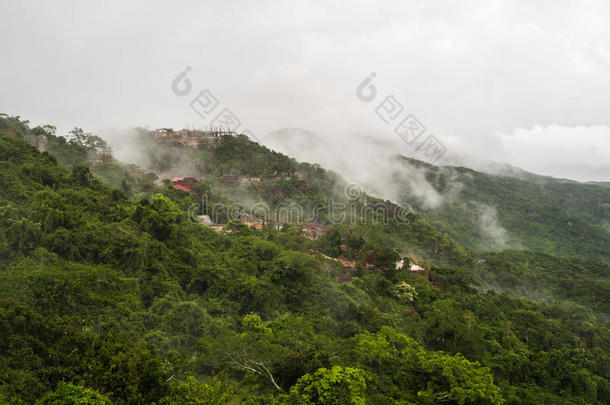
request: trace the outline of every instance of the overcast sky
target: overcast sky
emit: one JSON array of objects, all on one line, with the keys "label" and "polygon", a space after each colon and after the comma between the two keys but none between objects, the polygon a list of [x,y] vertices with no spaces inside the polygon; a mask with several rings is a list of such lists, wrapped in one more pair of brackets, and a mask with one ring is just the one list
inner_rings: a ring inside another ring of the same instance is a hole
[{"label": "overcast sky", "polygon": [[[610,7],[607,1],[306,1],[219,1],[215,2],[91,1],[1,1],[0,50],[0,112],[19,115],[36,123],[57,124],[61,135],[75,125],[94,131],[138,125],[154,127],[195,127],[205,124],[189,103],[205,88],[220,102],[215,112],[228,107],[248,129],[262,139],[269,132],[285,127],[300,128],[349,143],[356,134],[396,140],[400,138],[374,113],[377,103],[392,94],[408,113],[414,114],[448,149],[448,154],[468,154],[478,158],[507,162],[538,173],[584,180],[610,180]],[[376,75],[372,82],[379,93],[374,101],[365,103],[356,96],[356,87],[373,71]],[[181,96],[172,91],[172,81],[189,66],[190,93]],[[403,154],[413,152],[405,143]]]}]

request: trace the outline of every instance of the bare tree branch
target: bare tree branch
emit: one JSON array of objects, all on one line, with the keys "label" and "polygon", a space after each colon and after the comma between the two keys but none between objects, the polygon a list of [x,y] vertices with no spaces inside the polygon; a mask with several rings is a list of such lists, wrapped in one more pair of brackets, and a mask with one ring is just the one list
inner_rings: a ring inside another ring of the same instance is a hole
[{"label": "bare tree branch", "polygon": [[257,374],[268,379],[275,388],[280,392],[284,393],[284,391],[277,383],[275,379],[272,374],[263,362],[257,361],[250,359],[247,360],[243,359],[236,359],[231,356],[231,363],[240,368]]}]

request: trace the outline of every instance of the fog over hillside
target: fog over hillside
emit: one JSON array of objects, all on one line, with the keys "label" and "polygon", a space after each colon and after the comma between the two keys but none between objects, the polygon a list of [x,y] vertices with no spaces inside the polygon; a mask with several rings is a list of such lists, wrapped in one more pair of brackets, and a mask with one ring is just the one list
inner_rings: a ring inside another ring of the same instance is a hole
[{"label": "fog over hillside", "polygon": [[157,404],[385,405],[390,404],[504,405],[610,405],[610,2],[606,0],[266,0],[89,1],[1,0],[0,5],[0,389],[0,404],[70,405]]},{"label": "fog over hillside", "polygon": [[[410,113],[447,148],[447,158],[458,156],[465,165],[480,159],[506,163],[536,173],[585,181],[608,181],[610,177],[610,123],[607,112],[610,105],[610,8],[603,0],[522,2],[502,1],[468,1],[467,5],[445,2],[393,1],[381,5],[370,0],[351,2],[348,8],[341,1],[287,2],[280,1],[216,3],[188,1],[172,3],[110,1],[94,5],[66,0],[57,2],[1,2],[0,13],[7,17],[0,28],[0,41],[6,62],[0,69],[0,111],[59,126],[59,134],[66,134],[74,125],[103,133],[105,129],[138,126],[183,128],[209,125],[224,107],[234,114],[242,131],[247,129],[260,138],[281,128],[304,128],[337,145],[349,145],[360,134],[393,146],[398,154],[410,155],[408,144],[398,146],[395,126],[403,117]],[[204,89],[219,103],[212,115],[198,114],[191,104]],[[389,124],[383,121],[377,108],[390,95],[401,114]],[[375,100],[363,101],[355,91],[368,77],[377,94]],[[191,92],[179,95],[172,90],[172,82],[181,77],[189,81]]]}]

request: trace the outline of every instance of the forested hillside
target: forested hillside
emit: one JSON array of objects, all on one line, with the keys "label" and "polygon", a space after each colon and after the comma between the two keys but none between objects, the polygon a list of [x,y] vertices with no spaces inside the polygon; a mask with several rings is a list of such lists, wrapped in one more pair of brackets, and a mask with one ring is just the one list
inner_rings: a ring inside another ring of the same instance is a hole
[{"label": "forested hillside", "polygon": [[[454,167],[437,167],[407,158],[399,158],[399,168],[396,173],[396,187],[402,190],[401,196],[402,202],[410,204],[425,216],[436,227],[448,233],[463,246],[476,250],[524,249],[565,256],[577,257],[610,264],[610,189],[600,184],[589,184],[532,175],[528,176],[527,180],[506,176],[487,174],[464,168]],[[421,193],[414,192],[416,187],[403,177],[415,172],[423,176],[433,189],[436,204],[428,203]]]},{"label": "forested hillside", "polygon": [[[249,227],[226,212],[224,227],[220,232],[193,221],[191,207],[209,196],[209,209],[247,197],[250,202],[297,202],[312,206],[331,197],[349,202],[342,182],[318,167],[299,163],[240,138],[226,137],[207,147],[163,146],[165,152],[193,156],[193,163],[209,164],[198,173],[206,178],[191,193],[153,182],[156,176],[146,170],[118,163],[91,163],[79,147],[90,151],[89,145],[55,136],[49,128],[29,128],[26,122],[5,116],[0,122],[0,403],[179,404],[416,404],[605,404],[610,402],[610,330],[606,327],[609,267],[580,260],[570,262],[530,253],[479,254],[468,250],[417,213],[379,221],[382,210],[354,221],[335,222],[324,211],[315,219],[332,230],[317,238],[307,238],[297,222]],[[528,276],[555,299],[539,302],[515,297],[509,286]],[[282,172],[282,179],[272,183],[251,184],[244,190],[220,180],[232,170],[232,174],[262,175]],[[48,132],[50,151],[41,153],[24,141],[23,134]],[[556,263],[573,272],[572,295],[556,286]],[[408,262],[418,259],[426,272],[411,272]],[[376,200],[364,194],[353,202],[359,207]],[[595,285],[594,300],[585,295],[586,284]],[[295,178],[297,170],[309,173],[305,184]],[[591,252],[609,254],[592,241]],[[405,266],[395,265],[403,257]]]}]

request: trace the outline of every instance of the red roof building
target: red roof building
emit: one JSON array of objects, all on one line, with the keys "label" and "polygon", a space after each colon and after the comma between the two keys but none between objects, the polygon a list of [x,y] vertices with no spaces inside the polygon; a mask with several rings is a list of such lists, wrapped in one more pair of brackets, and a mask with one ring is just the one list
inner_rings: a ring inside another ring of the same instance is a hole
[{"label": "red roof building", "polygon": [[175,177],[171,179],[171,184],[172,188],[190,193],[192,191],[191,189],[197,182],[197,180],[193,178],[187,177]]}]

